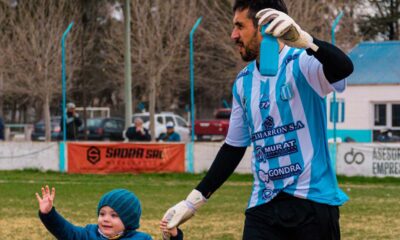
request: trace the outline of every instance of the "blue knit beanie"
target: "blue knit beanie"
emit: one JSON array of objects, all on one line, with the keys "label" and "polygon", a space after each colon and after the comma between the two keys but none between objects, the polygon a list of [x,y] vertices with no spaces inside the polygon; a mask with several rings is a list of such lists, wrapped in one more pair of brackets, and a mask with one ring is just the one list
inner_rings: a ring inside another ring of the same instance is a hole
[{"label": "blue knit beanie", "polygon": [[118,214],[124,225],[126,230],[134,230],[139,228],[139,224],[141,213],[141,205],[139,199],[131,192],[127,190],[123,189],[115,189],[103,195],[99,202],[97,210],[97,215],[99,215],[100,209],[105,206],[108,206],[114,210]]}]

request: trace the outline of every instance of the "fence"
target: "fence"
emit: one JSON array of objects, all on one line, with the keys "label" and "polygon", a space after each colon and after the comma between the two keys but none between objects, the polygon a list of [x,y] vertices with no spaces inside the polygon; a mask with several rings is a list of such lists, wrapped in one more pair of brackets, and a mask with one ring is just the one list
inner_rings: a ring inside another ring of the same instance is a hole
[{"label": "fence", "polygon": [[[336,149],[336,166],[337,174],[349,176],[400,177],[400,143],[383,144],[381,143],[370,143],[366,144],[360,143],[339,143]],[[45,142],[41,143],[35,142],[0,142],[0,170],[28,169],[54,170],[59,172],[59,147],[58,143],[52,142],[49,143]],[[194,172],[197,173],[207,171],[211,165],[222,143],[194,143]],[[235,172],[242,173],[251,173],[251,159],[252,149],[249,148]],[[86,159],[89,155],[81,154],[81,157]],[[136,143],[128,143],[134,147]]]}]

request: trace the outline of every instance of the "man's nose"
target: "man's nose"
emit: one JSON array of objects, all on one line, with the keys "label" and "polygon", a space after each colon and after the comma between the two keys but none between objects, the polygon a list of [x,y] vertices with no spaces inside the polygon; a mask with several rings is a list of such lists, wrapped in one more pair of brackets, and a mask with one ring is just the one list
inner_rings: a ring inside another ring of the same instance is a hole
[{"label": "man's nose", "polygon": [[239,35],[240,37],[239,32],[239,31],[235,29],[233,29],[231,34],[231,38],[232,40],[236,40],[239,39]]}]

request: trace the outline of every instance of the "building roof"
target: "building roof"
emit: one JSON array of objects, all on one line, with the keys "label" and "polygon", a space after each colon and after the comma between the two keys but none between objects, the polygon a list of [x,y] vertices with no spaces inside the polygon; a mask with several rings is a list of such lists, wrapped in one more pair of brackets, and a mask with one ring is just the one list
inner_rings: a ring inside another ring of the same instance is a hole
[{"label": "building roof", "polygon": [[386,84],[400,84],[400,41],[388,41],[386,42],[363,42],[358,45],[351,51],[349,55],[354,65],[354,71],[352,75],[348,77],[348,85]]}]

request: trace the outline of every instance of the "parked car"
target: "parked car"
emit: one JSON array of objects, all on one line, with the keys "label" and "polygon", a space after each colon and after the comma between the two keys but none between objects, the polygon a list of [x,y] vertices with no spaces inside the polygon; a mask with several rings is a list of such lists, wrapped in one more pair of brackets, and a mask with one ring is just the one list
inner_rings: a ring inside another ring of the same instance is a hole
[{"label": "parked car", "polygon": [[197,140],[202,140],[206,138],[207,137],[211,139],[214,136],[220,136],[225,137],[227,134],[229,126],[229,121],[231,112],[231,108],[218,108],[220,109],[216,109],[215,114],[214,112],[215,119],[211,119],[195,120],[195,127],[194,127]]},{"label": "parked car", "polygon": [[122,118],[111,117],[107,118],[93,118],[87,119],[87,124],[86,128],[82,127],[79,132],[79,140],[85,140],[85,132],[87,135],[87,140],[94,141],[123,141],[124,139],[123,135],[125,122]]},{"label": "parked car", "polygon": [[[34,141],[45,141],[45,125],[44,120],[41,120],[35,124],[31,135],[31,140]],[[51,117],[50,123],[51,125],[51,141],[55,141],[59,140],[60,134],[60,129],[61,131],[60,125],[61,117],[59,116],[58,116]]]},{"label": "parked car", "polygon": [[[166,123],[169,122],[173,122],[175,126],[175,132],[176,132],[180,135],[181,139],[181,141],[186,142],[190,141],[190,130],[188,126],[188,124],[186,120],[180,116],[171,112],[163,112],[159,113],[156,113],[155,116],[156,121],[155,122],[155,131],[156,135],[155,138],[159,137],[160,134],[166,131]],[[132,122],[136,117],[140,117],[143,121],[145,123],[142,125],[150,131],[149,126],[150,128],[150,116],[148,112],[144,112],[146,113],[136,113],[132,115]]]}]

